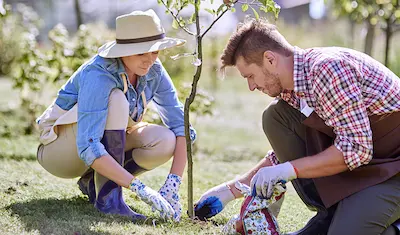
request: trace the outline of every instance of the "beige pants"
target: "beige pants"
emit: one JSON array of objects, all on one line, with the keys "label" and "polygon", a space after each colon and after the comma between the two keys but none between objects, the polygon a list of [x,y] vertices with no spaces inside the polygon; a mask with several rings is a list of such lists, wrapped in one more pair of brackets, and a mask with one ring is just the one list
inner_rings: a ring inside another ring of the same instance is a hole
[{"label": "beige pants", "polygon": [[[56,176],[64,178],[74,178],[82,175],[89,167],[79,158],[76,145],[77,123],[62,125],[58,126],[58,136],[56,140],[46,145],[41,144],[38,149],[37,156],[39,163],[50,173]],[[172,156],[175,148],[176,140],[175,134],[167,128],[162,126],[152,124],[148,124],[137,129],[126,136],[126,140],[125,151],[132,150],[132,158],[139,166],[147,170],[150,170],[168,161]],[[121,130],[126,129],[129,112],[129,105],[123,92],[118,89],[112,91],[109,100],[108,113],[106,126],[105,130]]]}]

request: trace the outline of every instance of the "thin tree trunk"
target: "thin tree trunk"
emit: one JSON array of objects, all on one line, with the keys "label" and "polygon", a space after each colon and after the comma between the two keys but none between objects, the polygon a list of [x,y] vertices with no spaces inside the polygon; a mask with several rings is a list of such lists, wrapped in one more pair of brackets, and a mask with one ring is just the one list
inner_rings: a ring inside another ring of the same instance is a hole
[{"label": "thin tree trunk", "polygon": [[194,76],[192,86],[191,93],[185,102],[184,111],[184,116],[185,132],[187,148],[188,168],[188,216],[193,219],[194,217],[193,194],[193,166],[192,149],[192,145],[190,137],[190,120],[189,118],[190,106],[194,100],[196,95],[197,85],[198,81],[199,81],[202,69],[202,46],[201,28],[199,20],[199,14],[200,0],[195,0],[195,7],[196,29],[197,53],[198,58],[201,62],[201,64],[197,67],[196,72]]},{"label": "thin tree trunk", "polygon": [[79,29],[79,27],[82,23],[83,24],[81,12],[81,8],[80,5],[79,0],[74,0],[75,6],[76,21],[77,25],[77,29]]},{"label": "thin tree trunk", "polygon": [[354,43],[355,39],[354,41],[355,27],[355,21],[353,20],[349,17],[349,21],[350,27],[349,26],[350,40],[350,47],[353,48],[354,48]]},{"label": "thin tree trunk", "polygon": [[370,18],[369,18],[366,20],[367,24],[367,32],[365,40],[364,51],[367,54],[371,56],[372,54],[373,45],[375,33],[375,25],[372,25],[370,22]]},{"label": "thin tree trunk", "polygon": [[392,36],[392,26],[391,17],[386,20],[387,26],[385,31],[386,35],[385,46],[385,61],[384,63],[387,68],[389,65],[390,44]]}]

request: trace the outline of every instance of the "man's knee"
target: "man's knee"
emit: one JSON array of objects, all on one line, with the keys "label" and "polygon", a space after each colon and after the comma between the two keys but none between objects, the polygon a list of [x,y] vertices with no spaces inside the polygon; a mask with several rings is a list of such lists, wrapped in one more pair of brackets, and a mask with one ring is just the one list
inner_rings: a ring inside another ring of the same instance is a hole
[{"label": "man's knee", "polygon": [[288,108],[287,106],[288,104],[282,100],[273,100],[264,111],[262,115],[262,124],[264,132],[267,136],[274,132],[277,126],[276,124],[282,122],[280,121],[281,117],[281,113]]}]

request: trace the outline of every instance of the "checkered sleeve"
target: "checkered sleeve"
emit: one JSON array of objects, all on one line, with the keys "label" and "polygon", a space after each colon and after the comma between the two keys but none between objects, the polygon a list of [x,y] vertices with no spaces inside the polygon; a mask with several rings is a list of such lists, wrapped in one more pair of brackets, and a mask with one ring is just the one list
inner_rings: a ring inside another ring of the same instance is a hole
[{"label": "checkered sleeve", "polygon": [[319,63],[315,87],[315,93],[318,105],[325,114],[325,123],[329,126],[333,127],[336,137],[334,144],[343,154],[345,162],[350,171],[362,165],[368,164],[372,158],[373,149],[372,138],[372,131],[370,127],[369,119],[363,99],[360,82],[362,78],[357,68],[348,62],[337,58],[333,58]]},{"label": "checkered sleeve", "polygon": [[273,166],[276,165],[280,164],[280,163],[276,156],[274,151],[273,150],[269,150],[265,156],[265,158],[269,160]]}]

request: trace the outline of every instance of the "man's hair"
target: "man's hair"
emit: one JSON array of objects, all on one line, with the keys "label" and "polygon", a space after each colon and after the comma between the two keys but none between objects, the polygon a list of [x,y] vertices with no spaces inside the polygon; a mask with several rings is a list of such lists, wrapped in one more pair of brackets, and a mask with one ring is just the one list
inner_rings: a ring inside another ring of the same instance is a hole
[{"label": "man's hair", "polygon": [[258,65],[262,64],[264,52],[269,50],[285,56],[289,56],[293,54],[293,48],[278,31],[275,25],[268,23],[268,21],[264,19],[255,19],[247,18],[244,22],[239,24],[235,32],[231,36],[221,56],[222,65],[221,67],[222,71],[226,66],[235,66],[238,57],[243,56],[246,63],[250,64],[255,63]]}]

